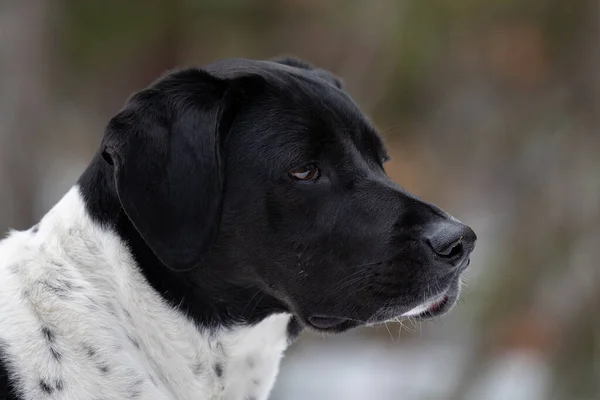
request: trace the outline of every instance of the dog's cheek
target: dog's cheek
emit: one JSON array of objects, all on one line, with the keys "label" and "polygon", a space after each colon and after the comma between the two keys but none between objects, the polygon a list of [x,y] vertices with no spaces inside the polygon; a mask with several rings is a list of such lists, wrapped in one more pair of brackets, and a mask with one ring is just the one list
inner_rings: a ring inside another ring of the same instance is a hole
[{"label": "dog's cheek", "polygon": [[265,196],[264,206],[266,217],[267,226],[270,232],[275,234],[280,233],[281,228],[284,217],[284,208],[279,199],[278,193],[274,190],[267,192]]},{"label": "dog's cheek", "polygon": [[286,237],[291,237],[292,233],[299,236],[305,236],[310,228],[315,226],[323,206],[320,204],[319,199],[286,186],[280,186],[269,189],[265,194],[264,199],[264,211],[266,219],[268,232],[270,234],[280,234]]}]

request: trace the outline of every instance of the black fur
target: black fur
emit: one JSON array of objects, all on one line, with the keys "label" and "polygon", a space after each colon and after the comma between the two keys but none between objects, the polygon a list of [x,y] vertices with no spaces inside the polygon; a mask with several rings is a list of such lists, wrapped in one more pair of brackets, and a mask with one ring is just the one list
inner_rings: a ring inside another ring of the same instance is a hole
[{"label": "black fur", "polygon": [[309,63],[303,60],[298,59],[294,57],[279,57],[272,60],[272,61],[286,65],[302,69],[308,70],[317,76],[332,84],[339,89],[343,89],[343,84],[341,79],[322,69],[316,68]]},{"label": "black fur", "polygon": [[[236,324],[252,325],[276,312],[292,312],[287,334],[292,341],[306,325],[321,331],[341,332],[368,322],[383,321],[399,315],[442,292],[448,300],[421,317],[431,317],[447,311],[457,299],[460,273],[465,269],[477,238],[471,229],[451,218],[446,213],[406,192],[387,177],[382,163],[388,158],[383,144],[372,125],[342,88],[339,78],[295,58],[282,58],[271,61],[225,60],[203,68],[174,71],[132,97],[108,125],[99,150],[78,183],[90,215],[98,223],[114,230],[128,245],[145,277],[155,290],[205,329]],[[17,400],[10,380],[4,348],[0,345],[0,399]],[[290,172],[311,165],[320,168],[316,180],[297,181]],[[49,395],[64,388],[62,382],[39,381],[40,389]],[[53,346],[56,334],[47,327],[41,329],[57,362],[61,355]],[[68,281],[48,288],[67,298],[73,287]],[[98,352],[84,344],[89,358],[96,358]],[[224,373],[221,363],[212,366],[219,377]],[[140,395],[137,385],[131,388],[131,398]],[[105,374],[111,371],[100,362],[97,367]],[[135,347],[140,347],[136,338],[129,338]],[[116,309],[108,302],[107,307],[116,315]],[[191,366],[199,372],[201,364]]]},{"label": "black fur", "polygon": [[42,379],[40,379],[39,385],[43,392],[47,394],[52,394],[54,390],[54,386],[53,388],[49,383]]},{"label": "black fur", "polygon": [[48,327],[42,327],[41,331],[42,331],[43,336],[45,337],[47,341],[51,343],[54,342],[55,339],[54,334]]},{"label": "black fur", "polygon": [[198,363],[193,364],[191,368],[192,368],[193,373],[196,375],[200,375],[204,369],[204,367],[202,363],[200,362],[196,362]]},{"label": "black fur", "polygon": [[50,347],[49,350],[52,357],[57,361],[61,361],[62,357],[62,355],[56,348],[52,347]]},{"label": "black fur", "polygon": [[222,377],[223,373],[223,368],[221,364],[220,363],[216,363],[214,366],[214,370],[217,377]]},{"label": "black fur", "polygon": [[128,336],[129,341],[133,344],[136,349],[140,349],[140,344],[138,340],[137,340],[133,337],[129,335]]},{"label": "black fur", "polygon": [[92,347],[90,345],[84,344],[83,347],[88,357],[92,359],[96,357],[97,353],[97,351]]},{"label": "black fur", "polygon": [[[442,290],[448,290],[449,308],[457,296],[459,276],[476,241],[471,229],[453,220],[442,210],[409,194],[388,178],[382,164],[388,158],[381,139],[333,75],[296,59],[286,58],[273,61],[229,60],[214,63],[201,70],[188,69],[171,73],[132,97],[122,111],[110,121],[100,150],[78,183],[93,219],[112,228],[127,242],[150,284],[204,327],[238,323],[252,324],[275,312],[291,312],[297,317],[290,323],[289,334],[295,337],[306,324],[321,330],[343,331],[369,321],[397,316]],[[318,164],[322,176],[314,182],[301,182],[290,179],[289,171],[310,163]],[[443,247],[459,236],[463,237],[451,255],[445,255]]]},{"label": "black fur", "polygon": [[289,323],[288,324],[287,334],[290,342],[294,341],[300,334],[302,332],[303,328],[297,317],[292,317]]},{"label": "black fur", "polygon": [[0,400],[19,400],[20,398],[17,394],[16,388],[13,382],[14,377],[8,368],[8,364],[6,354],[5,355],[7,346],[4,342],[0,341]]}]

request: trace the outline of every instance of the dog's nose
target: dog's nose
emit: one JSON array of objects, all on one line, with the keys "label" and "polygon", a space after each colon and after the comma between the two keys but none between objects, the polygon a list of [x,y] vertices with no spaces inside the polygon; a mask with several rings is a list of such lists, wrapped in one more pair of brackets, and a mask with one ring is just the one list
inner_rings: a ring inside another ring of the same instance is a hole
[{"label": "dog's nose", "polygon": [[469,227],[457,221],[445,220],[446,221],[436,223],[426,237],[426,241],[429,246],[441,261],[456,266],[460,266],[473,250],[476,242],[477,238],[473,230]]}]

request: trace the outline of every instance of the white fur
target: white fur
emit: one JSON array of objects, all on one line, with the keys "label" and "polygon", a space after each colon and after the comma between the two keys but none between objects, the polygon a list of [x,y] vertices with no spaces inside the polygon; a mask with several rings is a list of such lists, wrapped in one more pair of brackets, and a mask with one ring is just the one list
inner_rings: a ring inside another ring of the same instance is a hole
[{"label": "white fur", "polygon": [[[12,232],[7,239],[0,241],[0,343],[18,380],[15,384],[25,399],[98,400],[137,398],[153,400],[170,399],[188,399],[259,400],[267,398],[278,371],[279,362],[288,343],[287,328],[290,314],[279,314],[267,318],[254,327],[242,326],[228,330],[204,331],[184,315],[166,303],[145,280],[135,264],[130,253],[118,236],[92,222],[85,210],[78,188],[74,187],[41,221],[38,231]],[[218,364],[222,367],[222,376],[218,377],[214,367]]]},{"label": "white fur", "polygon": [[415,307],[407,312],[404,313],[400,316],[405,317],[411,317],[420,315],[427,311],[438,302],[442,299],[445,294],[445,293],[438,295],[432,299],[426,301],[422,304]]}]

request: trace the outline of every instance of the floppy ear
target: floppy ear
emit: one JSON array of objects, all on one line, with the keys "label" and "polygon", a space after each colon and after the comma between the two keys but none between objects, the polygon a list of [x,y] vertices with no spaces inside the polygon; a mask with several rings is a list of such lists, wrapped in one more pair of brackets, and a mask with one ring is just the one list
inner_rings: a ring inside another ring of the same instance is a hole
[{"label": "floppy ear", "polygon": [[307,70],[311,72],[335,86],[339,89],[343,89],[343,83],[341,79],[330,72],[324,69],[316,68],[309,63],[300,59],[293,57],[278,57],[271,60],[271,61],[290,66]]},{"label": "floppy ear", "polygon": [[110,121],[102,143],[103,157],[113,165],[116,189],[122,208],[136,229],[162,263],[171,269],[181,271],[190,270],[200,263],[216,235],[219,223],[224,178],[221,153],[220,136],[230,128],[236,101],[231,82],[213,77],[204,71],[191,69],[169,75],[147,89],[132,96],[123,110]]}]

